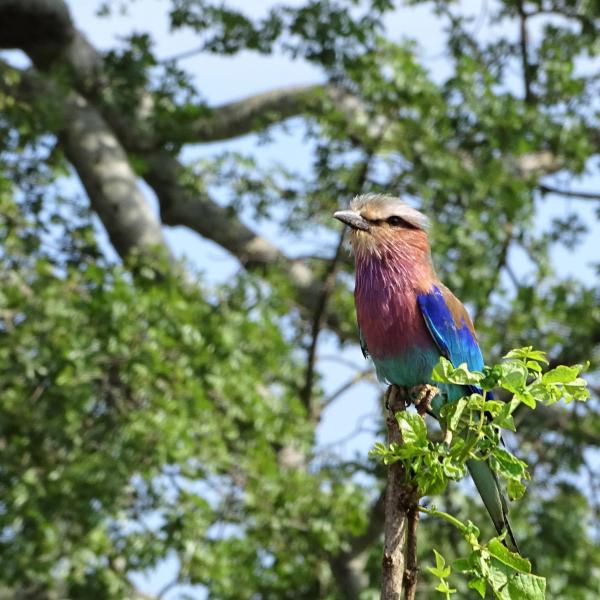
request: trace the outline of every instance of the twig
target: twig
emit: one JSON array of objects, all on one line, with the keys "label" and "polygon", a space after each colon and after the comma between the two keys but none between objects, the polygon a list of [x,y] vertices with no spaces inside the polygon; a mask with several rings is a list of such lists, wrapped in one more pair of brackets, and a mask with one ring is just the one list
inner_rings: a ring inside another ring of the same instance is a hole
[{"label": "twig", "polygon": [[361,371],[363,366],[351,360],[347,359],[341,355],[333,355],[325,354],[319,356],[319,361],[322,362],[326,362],[326,361],[338,363],[343,366],[351,369],[354,371]]},{"label": "twig", "polygon": [[528,16],[524,9],[523,2],[524,1],[520,0],[517,3],[517,7],[519,15],[520,35],[520,47],[523,73],[525,100],[526,104],[532,104],[535,99],[531,89],[532,83],[531,78],[532,72],[528,57],[528,47],[529,43],[527,25],[527,18]]},{"label": "twig", "polygon": [[377,433],[378,428],[372,428],[366,427],[362,424],[369,420],[373,420],[373,415],[369,414],[365,414],[357,421],[358,425],[349,433],[325,445],[321,446],[321,451],[328,450],[344,444],[352,440],[362,434],[369,434],[373,435]]},{"label": "twig", "polygon": [[546,194],[550,193],[559,195],[565,197],[584,200],[593,200],[600,201],[600,193],[587,192],[583,191],[577,191],[565,190],[542,184],[539,185],[539,189],[542,194]]},{"label": "twig", "polygon": [[157,600],[161,600],[165,598],[167,593],[171,591],[174,588],[178,586],[181,582],[179,578],[179,572],[176,577],[172,580],[166,583],[160,590],[157,595]]},{"label": "twig", "polygon": [[311,336],[311,342],[307,354],[307,363],[305,380],[305,384],[301,394],[301,398],[307,410],[312,421],[318,420],[318,416],[312,405],[312,392],[315,374],[315,361],[319,335],[323,324],[322,322],[329,297],[334,285],[338,263],[342,253],[345,235],[345,230],[342,230],[334,256],[332,258],[327,270],[319,299],[315,312],[312,325]]},{"label": "twig", "polygon": [[367,369],[353,375],[348,381],[343,384],[327,398],[323,402],[323,409],[330,405],[354,386],[360,382],[366,380],[374,380],[372,367]]},{"label": "twig", "polygon": [[[344,244],[346,228],[341,231],[337,247],[325,274],[323,285],[314,315],[311,334],[311,343],[308,350],[305,384],[300,396],[309,414],[311,421],[315,422],[319,419],[322,407],[317,408],[312,401],[312,391],[314,380],[317,345],[325,314],[326,306],[335,283],[336,275]],[[357,175],[356,190],[361,192],[367,179],[374,151],[368,151]]]},{"label": "twig", "polygon": [[508,222],[505,226],[505,237],[500,250],[492,282],[485,294],[485,302],[479,305],[475,314],[474,322],[477,323],[481,317],[486,307],[490,305],[489,301],[491,296],[499,282],[502,271],[507,265],[509,249],[514,238],[514,229],[512,223]]},{"label": "twig", "polygon": [[165,64],[171,62],[175,62],[179,60],[187,59],[195,56],[205,51],[204,47],[200,46],[200,47],[193,48],[170,56],[159,59],[158,62],[160,64]]}]

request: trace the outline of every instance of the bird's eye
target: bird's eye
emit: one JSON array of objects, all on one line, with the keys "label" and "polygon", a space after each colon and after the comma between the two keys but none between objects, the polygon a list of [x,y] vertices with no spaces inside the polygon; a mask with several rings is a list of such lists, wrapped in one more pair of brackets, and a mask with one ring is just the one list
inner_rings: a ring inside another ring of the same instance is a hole
[{"label": "bird's eye", "polygon": [[395,216],[390,216],[387,220],[387,224],[394,226],[401,226],[406,224],[406,222],[401,217]]}]

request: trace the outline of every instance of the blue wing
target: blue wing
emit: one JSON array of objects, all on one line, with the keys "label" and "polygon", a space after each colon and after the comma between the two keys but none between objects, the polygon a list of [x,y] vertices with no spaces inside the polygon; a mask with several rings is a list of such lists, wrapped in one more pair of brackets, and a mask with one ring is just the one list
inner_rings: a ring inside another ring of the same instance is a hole
[{"label": "blue wing", "polygon": [[[464,307],[449,290],[440,284],[439,286],[434,285],[428,293],[417,295],[417,301],[427,327],[441,354],[450,360],[455,367],[465,362],[470,371],[481,371],[484,365],[483,358],[477,341],[472,323]],[[467,465],[479,492],[498,532],[507,531],[506,545],[514,551],[519,551],[508,520],[508,506],[496,474],[490,467],[488,462],[469,460]],[[461,396],[466,389],[480,394],[481,390],[475,386],[448,386],[446,393],[449,400],[453,400],[455,391]],[[489,391],[487,395],[488,400],[494,396]]]},{"label": "blue wing", "polygon": [[462,303],[446,288],[440,284],[432,287],[429,292],[417,295],[417,302],[429,331],[441,354],[449,360],[456,367],[464,362],[471,371],[481,371],[484,365],[483,359],[470,318]]}]

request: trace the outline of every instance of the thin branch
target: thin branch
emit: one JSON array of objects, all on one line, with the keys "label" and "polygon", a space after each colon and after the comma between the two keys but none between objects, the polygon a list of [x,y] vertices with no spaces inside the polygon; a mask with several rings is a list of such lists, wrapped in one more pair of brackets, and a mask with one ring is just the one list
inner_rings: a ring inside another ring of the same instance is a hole
[{"label": "thin branch", "polygon": [[385,494],[383,490],[369,510],[369,516],[367,528],[362,534],[353,538],[350,542],[350,549],[348,554],[353,557],[362,553],[366,550],[371,547],[372,543],[380,537],[382,532],[384,520]]},{"label": "thin branch", "polygon": [[[308,353],[305,386],[301,396],[313,420],[317,420],[322,412],[322,405],[318,410],[312,405],[311,398],[314,379],[315,363],[318,337],[322,327],[327,303],[334,286],[337,269],[341,257],[344,244],[346,228],[344,227],[341,232],[335,253],[327,270],[313,319],[312,338]],[[368,176],[374,151],[369,151],[366,156],[357,173],[355,188],[355,192],[362,192]]]},{"label": "thin branch", "polygon": [[510,265],[506,264],[505,266],[505,270],[510,279],[514,286],[517,290],[521,288],[521,283],[518,278],[516,274]]},{"label": "thin branch", "polygon": [[205,49],[202,45],[189,50],[183,51],[179,53],[163,58],[157,60],[158,64],[164,64],[193,57],[203,52]]},{"label": "thin branch", "polygon": [[532,72],[528,57],[528,52],[529,40],[527,26],[527,15],[524,8],[522,0],[517,1],[517,8],[519,15],[520,36],[519,40],[521,56],[524,85],[525,102],[531,105],[534,101],[534,97],[531,88],[532,84]]},{"label": "thin branch", "polygon": [[373,369],[369,367],[368,369],[358,372],[346,382],[338,387],[332,394],[323,401],[323,408],[326,408],[359,382],[366,380],[374,380]]},{"label": "thin branch", "polygon": [[179,573],[174,579],[166,583],[159,591],[157,596],[157,600],[163,600],[169,592],[180,584]]},{"label": "thin branch", "polygon": [[321,446],[320,451],[327,451],[333,448],[344,444],[350,441],[359,435],[365,433],[374,435],[380,429],[371,428],[363,426],[365,422],[374,420],[374,416],[369,413],[361,416],[357,421],[355,428],[349,433],[340,438],[339,438]]},{"label": "thin branch", "polygon": [[600,201],[600,193],[594,193],[582,191],[577,191],[565,190],[544,184],[540,184],[539,189],[542,194],[555,194],[570,198],[585,200],[589,200]]},{"label": "thin branch", "polygon": [[489,300],[499,281],[502,270],[507,266],[507,262],[509,249],[514,237],[514,228],[512,223],[507,223],[505,227],[505,238],[503,241],[498,257],[498,259],[492,280],[485,295],[485,299],[483,303],[480,303],[475,314],[474,322],[478,322],[486,307],[489,307]]},{"label": "thin branch", "polygon": [[345,236],[345,228],[340,234],[339,240],[334,254],[326,272],[321,291],[313,319],[311,334],[311,342],[308,349],[307,358],[307,363],[305,379],[305,384],[300,396],[312,420],[319,418],[312,404],[311,399],[315,373],[315,361],[319,334],[322,328],[325,311],[329,297],[333,289],[339,260],[342,254]]},{"label": "thin branch", "polygon": [[342,356],[332,355],[319,355],[319,361],[328,362],[335,362],[354,371],[361,371],[361,365]]}]

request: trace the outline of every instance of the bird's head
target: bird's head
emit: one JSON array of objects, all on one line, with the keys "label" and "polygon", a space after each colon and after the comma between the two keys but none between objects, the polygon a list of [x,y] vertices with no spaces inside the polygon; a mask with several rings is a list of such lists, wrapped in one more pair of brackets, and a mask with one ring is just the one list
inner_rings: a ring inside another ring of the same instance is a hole
[{"label": "bird's head", "polygon": [[427,217],[398,198],[382,195],[369,195],[357,196],[351,203],[349,210],[336,211],[333,216],[351,228],[351,243],[357,258],[362,256],[375,255],[380,257],[389,252],[414,255],[421,252],[429,256],[429,248],[427,232],[428,226],[428,221]]}]

